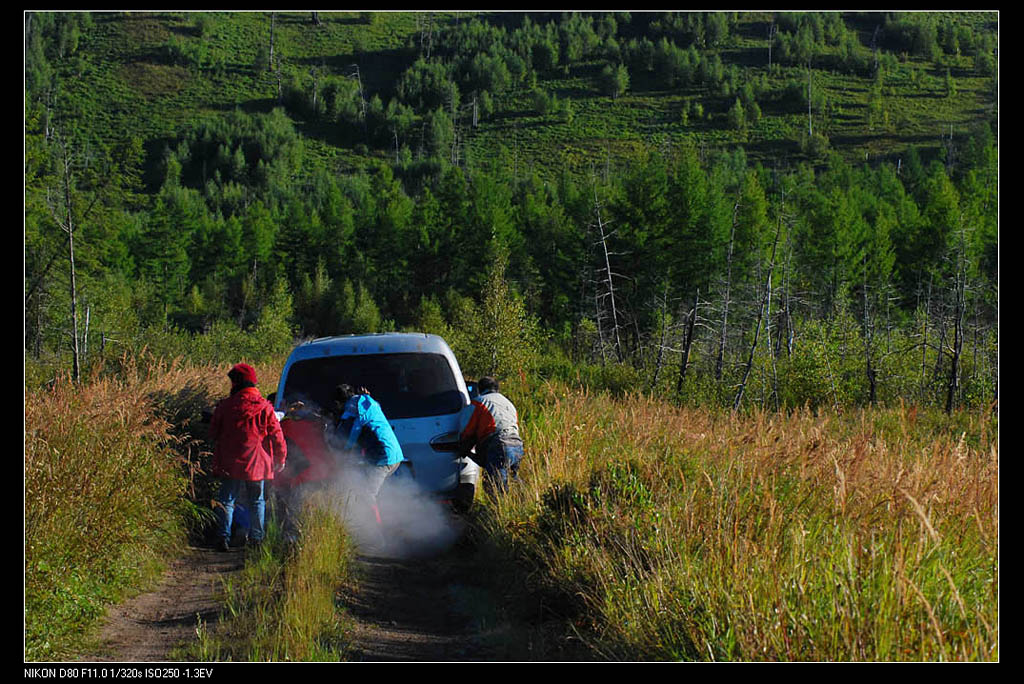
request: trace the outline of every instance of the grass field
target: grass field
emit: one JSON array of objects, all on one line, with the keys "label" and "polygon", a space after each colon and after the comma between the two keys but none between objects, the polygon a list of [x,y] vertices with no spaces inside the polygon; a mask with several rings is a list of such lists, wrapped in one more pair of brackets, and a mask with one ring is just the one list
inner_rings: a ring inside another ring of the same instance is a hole
[{"label": "grass field", "polygon": [[676,408],[638,396],[620,400],[545,386],[528,399],[525,420],[530,457],[518,492],[493,507],[491,534],[533,585],[526,588],[573,622],[595,654],[610,659],[881,661],[998,660],[998,446],[994,417],[986,412],[958,415],[951,421],[913,408],[857,411],[847,415],[744,415]]},{"label": "grass field", "polygon": [[[909,407],[834,413],[745,414],[677,407],[640,396],[615,398],[549,383],[510,388],[509,393],[520,407],[528,453],[517,489],[501,500],[482,499],[474,517],[481,549],[477,560],[511,600],[503,609],[526,626],[540,614],[585,647],[586,657],[600,660],[983,661],[999,659],[998,418],[988,410],[964,411],[951,416]],[[222,368],[178,363],[142,370],[129,368],[123,381],[96,378],[77,390],[63,384],[26,395],[26,657],[31,660],[70,654],[109,604],[144,582],[202,515],[186,502],[209,500],[200,471],[203,443],[197,440],[199,411],[223,393]],[[346,576],[345,532],[331,514],[314,512],[304,557],[287,557],[271,543],[229,592],[227,631],[202,635],[190,657],[217,659],[344,659],[346,618],[332,609],[332,588]],[[258,368],[266,378],[275,377],[275,363]]]}]

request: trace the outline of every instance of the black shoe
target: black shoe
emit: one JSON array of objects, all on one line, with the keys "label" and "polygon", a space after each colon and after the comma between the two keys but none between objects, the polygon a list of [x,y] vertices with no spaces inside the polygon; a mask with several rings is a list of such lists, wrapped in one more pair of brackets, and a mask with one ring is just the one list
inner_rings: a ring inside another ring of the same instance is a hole
[{"label": "black shoe", "polygon": [[217,545],[218,550],[226,552],[231,550],[230,542],[226,539],[221,539]]}]

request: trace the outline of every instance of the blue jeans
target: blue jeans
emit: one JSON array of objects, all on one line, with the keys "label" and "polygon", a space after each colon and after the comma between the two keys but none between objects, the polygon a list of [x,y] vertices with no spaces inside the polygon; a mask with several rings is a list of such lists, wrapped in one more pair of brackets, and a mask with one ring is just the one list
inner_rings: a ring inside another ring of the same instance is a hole
[{"label": "blue jeans", "polygon": [[495,439],[487,448],[487,456],[484,468],[487,477],[486,481],[493,487],[503,492],[507,491],[510,480],[516,480],[519,466],[524,454],[524,448],[521,442],[503,442],[499,439]]},{"label": "blue jeans", "polygon": [[218,531],[221,538],[230,541],[232,534],[232,526],[235,504],[243,494],[248,507],[250,526],[249,538],[255,542],[263,541],[264,533],[264,520],[265,506],[264,481],[246,481],[227,478],[223,478],[217,500],[220,505],[217,509]]}]

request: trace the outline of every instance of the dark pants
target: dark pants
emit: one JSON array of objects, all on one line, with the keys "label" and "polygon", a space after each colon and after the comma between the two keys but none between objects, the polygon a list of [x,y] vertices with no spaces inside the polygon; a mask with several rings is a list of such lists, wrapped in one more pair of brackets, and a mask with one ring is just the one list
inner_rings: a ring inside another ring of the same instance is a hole
[{"label": "dark pants", "polygon": [[483,465],[487,477],[485,483],[489,487],[503,492],[508,490],[509,483],[517,479],[519,466],[524,454],[524,448],[522,442],[517,440],[503,440],[499,438],[495,438],[488,443],[485,448],[486,459]]}]

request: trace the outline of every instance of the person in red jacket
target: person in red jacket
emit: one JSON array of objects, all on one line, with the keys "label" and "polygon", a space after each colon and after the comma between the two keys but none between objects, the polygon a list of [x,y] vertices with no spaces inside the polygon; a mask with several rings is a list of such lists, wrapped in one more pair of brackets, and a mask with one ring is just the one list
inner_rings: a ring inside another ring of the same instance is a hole
[{"label": "person in red jacket", "polygon": [[250,523],[249,541],[254,545],[260,544],[264,537],[265,483],[284,468],[287,456],[287,448],[281,426],[272,406],[259,392],[255,370],[247,364],[237,364],[227,373],[231,383],[230,395],[218,403],[211,418],[210,437],[214,441],[213,474],[222,480],[216,502],[220,548],[229,549],[235,501],[243,496],[249,502]]},{"label": "person in red jacket", "polygon": [[285,539],[289,542],[296,541],[300,532],[298,521],[305,499],[315,490],[329,484],[333,479],[337,470],[335,458],[327,445],[326,437],[327,421],[316,409],[299,402],[293,402],[288,406],[281,423],[287,446],[288,457],[285,469],[276,475],[273,485],[280,511],[280,518]]}]

